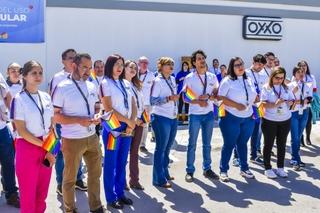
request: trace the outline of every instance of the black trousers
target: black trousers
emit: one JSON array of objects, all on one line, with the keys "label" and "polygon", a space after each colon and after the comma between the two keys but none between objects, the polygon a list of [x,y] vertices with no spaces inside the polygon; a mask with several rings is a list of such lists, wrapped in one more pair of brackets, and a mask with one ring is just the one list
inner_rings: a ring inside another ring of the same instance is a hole
[{"label": "black trousers", "polygon": [[183,96],[181,93],[179,100],[178,107],[178,114],[181,114],[183,109],[183,106],[185,106],[185,114],[188,114],[189,110],[189,104],[184,102],[183,99],[182,95]]},{"label": "black trousers", "polygon": [[272,148],[274,144],[274,140],[276,139],[277,149],[277,167],[279,168],[283,168],[284,166],[285,155],[286,149],[286,145],[287,137],[291,128],[291,119],[284,121],[279,122],[275,121],[271,121],[263,118],[262,121],[262,126],[261,126],[264,139],[263,156],[265,169],[268,170],[272,168],[270,163],[271,155]]},{"label": "black trousers", "polygon": [[308,119],[306,127],[306,135],[307,139],[310,139],[310,137],[312,126],[312,112],[310,108],[309,112]]}]

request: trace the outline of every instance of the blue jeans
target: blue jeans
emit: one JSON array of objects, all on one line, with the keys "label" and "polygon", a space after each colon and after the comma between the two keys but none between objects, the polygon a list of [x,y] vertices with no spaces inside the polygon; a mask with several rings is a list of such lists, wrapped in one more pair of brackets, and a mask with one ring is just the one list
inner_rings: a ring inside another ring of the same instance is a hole
[{"label": "blue jeans", "polygon": [[163,116],[152,114],[152,122],[151,124],[153,129],[154,129],[156,145],[154,154],[153,173],[153,185],[156,185],[160,186],[166,183],[168,178],[170,177],[168,168],[169,164],[169,155],[171,147],[175,139],[177,131],[177,119],[170,119]]},{"label": "blue jeans", "polygon": [[257,158],[257,151],[262,149],[260,148],[261,144],[261,138],[262,134],[261,127],[261,119],[259,118],[255,120],[255,122],[253,132],[252,134],[250,143],[251,147],[251,152],[250,157],[254,159]]},{"label": "blue jeans", "polygon": [[17,190],[15,178],[15,166],[14,159],[15,155],[13,143],[13,139],[9,130],[6,126],[5,128],[1,129],[0,132],[0,153],[1,175],[1,181],[3,185],[3,189],[5,192],[5,197],[8,198],[12,194],[17,193]]},{"label": "blue jeans", "polygon": [[[63,175],[64,164],[63,155],[61,151],[59,151],[56,157],[55,169],[56,171],[56,180],[58,185],[62,185]],[[79,168],[77,175],[77,180],[82,180],[82,173],[83,175],[82,169],[83,165],[81,160]],[[61,137],[61,126],[60,124],[56,124],[56,130],[59,137]]]},{"label": "blue jeans", "polygon": [[308,108],[304,110],[302,115],[299,115],[298,111],[296,112],[292,112],[291,125],[291,150],[292,160],[298,162],[296,163],[301,163],[301,160],[299,152],[300,150],[300,143],[301,137],[306,126],[308,118],[309,110],[309,108]]},{"label": "blue jeans", "polygon": [[253,132],[254,126],[255,121],[250,117],[246,118],[242,118],[235,116],[230,113],[226,112],[226,116],[221,118],[219,125],[221,130],[224,142],[221,153],[220,172],[227,172],[229,169],[229,163],[232,153],[233,149],[237,146],[237,152],[239,157],[240,163],[240,168],[243,172],[249,169],[247,161],[247,143]]},{"label": "blue jeans", "polygon": [[191,114],[189,117],[189,140],[187,154],[187,165],[186,172],[189,173],[193,174],[195,171],[195,167],[194,167],[196,147],[198,136],[201,127],[202,136],[202,140],[203,146],[202,145],[203,164],[202,169],[205,171],[211,169],[211,142],[213,131],[214,123],[214,119],[213,112],[209,112],[208,114],[202,115],[195,115]]},{"label": "blue jeans", "polygon": [[[126,167],[128,155],[130,149],[132,137],[125,136],[121,136],[121,135],[117,137],[117,141],[114,149],[112,150],[107,149],[108,137],[111,133],[105,129],[103,129],[102,136],[104,144],[105,152],[103,174],[103,178],[105,194],[107,203],[111,203],[116,201],[124,197],[125,197],[124,192],[126,181]],[[127,126],[125,123],[121,122],[121,126],[116,131],[120,132],[125,130]]]}]

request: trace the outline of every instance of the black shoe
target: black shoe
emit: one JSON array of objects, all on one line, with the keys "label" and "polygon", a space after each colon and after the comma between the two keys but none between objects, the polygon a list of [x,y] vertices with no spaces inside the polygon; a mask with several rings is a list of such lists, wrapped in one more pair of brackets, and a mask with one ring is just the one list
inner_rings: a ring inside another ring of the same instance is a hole
[{"label": "black shoe", "polygon": [[191,173],[187,173],[185,177],[186,182],[190,182],[189,183],[194,181],[193,174]]},{"label": "black shoe", "polygon": [[144,187],[139,183],[135,184],[130,184],[130,188],[138,190],[144,190]]},{"label": "black shoe", "polygon": [[58,184],[56,189],[56,193],[61,196],[63,196],[62,189],[62,184]]},{"label": "black shoe", "polygon": [[203,174],[205,177],[213,180],[219,180],[219,176],[216,174],[210,169],[205,171],[204,170]]},{"label": "black shoe", "polygon": [[302,135],[300,142],[300,146],[302,147],[305,147],[304,138]]},{"label": "black shoe", "polygon": [[6,200],[8,205],[12,206],[16,208],[20,208],[20,201],[19,197],[17,193],[14,193],[10,195]]},{"label": "black shoe", "polygon": [[123,209],[123,207],[124,207],[122,203],[118,201],[114,201],[114,202],[107,204],[109,206],[115,209]]},{"label": "black shoe", "polygon": [[134,202],[130,199],[131,198],[123,197],[119,199],[119,202],[125,205],[132,205],[133,203]]},{"label": "black shoe", "polygon": [[84,182],[83,180],[77,180],[75,186],[76,189],[83,191],[87,191],[88,187],[87,186]]},{"label": "black shoe", "polygon": [[131,190],[130,189],[128,185],[126,184],[124,189],[127,191]]},{"label": "black shoe", "polygon": [[144,153],[148,153],[148,151],[145,146],[141,146],[140,149],[140,151]]},{"label": "black shoe", "polygon": [[301,161],[299,164],[300,167],[305,167],[307,165],[305,163]]},{"label": "black shoe", "polygon": [[307,146],[308,145],[312,145],[310,138],[307,138],[306,141]]},{"label": "black shoe", "polygon": [[89,212],[94,213],[105,213],[105,210],[103,206],[101,206],[101,207],[95,210]]}]

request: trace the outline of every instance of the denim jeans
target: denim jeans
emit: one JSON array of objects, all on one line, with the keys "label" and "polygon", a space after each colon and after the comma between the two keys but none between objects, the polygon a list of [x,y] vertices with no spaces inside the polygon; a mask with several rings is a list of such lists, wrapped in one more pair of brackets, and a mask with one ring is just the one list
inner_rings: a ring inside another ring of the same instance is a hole
[{"label": "denim jeans", "polygon": [[163,116],[152,114],[152,128],[154,129],[156,145],[154,154],[153,173],[153,185],[161,185],[165,184],[170,176],[168,168],[170,159],[169,160],[169,155],[171,147],[175,139],[177,131],[177,119],[173,119],[167,118]]},{"label": "denim jeans", "polygon": [[214,122],[214,117],[213,112],[209,112],[208,114],[202,115],[195,115],[191,114],[189,117],[189,140],[187,154],[187,165],[186,172],[189,173],[193,174],[195,171],[194,163],[195,161],[195,155],[197,143],[198,135],[201,127],[202,136],[202,140],[203,146],[202,145],[203,164],[202,169],[205,171],[211,169],[211,141],[213,132]]},{"label": "denim jeans", "polygon": [[254,159],[257,158],[257,151],[260,150],[261,150],[261,138],[262,134],[261,127],[261,119],[259,118],[255,120],[254,129],[252,134],[250,143],[251,147],[251,152],[250,157]]},{"label": "denim jeans", "polygon": [[5,128],[1,129],[0,132],[0,153],[1,175],[1,181],[3,185],[3,189],[5,192],[5,197],[8,198],[12,194],[17,193],[17,190],[15,178],[15,163],[14,161],[15,155],[13,143],[13,139],[9,130],[6,126]]},{"label": "denim jeans", "polygon": [[308,118],[309,110],[309,108],[308,108],[304,110],[302,115],[299,115],[298,111],[294,112],[292,112],[291,125],[291,150],[292,160],[297,162],[298,163],[302,162],[301,161],[300,154],[299,155],[300,147],[300,143],[301,137],[306,126]]},{"label": "denim jeans", "polygon": [[[56,157],[55,169],[56,171],[56,180],[58,185],[61,185],[63,180],[63,174],[64,164],[63,155],[61,151],[59,151]],[[77,180],[82,180],[83,177],[82,176],[83,172],[82,171],[83,164],[81,160],[79,168],[77,175]],[[56,124],[56,130],[59,137],[61,137],[61,126],[60,124]]]},{"label": "denim jeans", "polygon": [[222,134],[224,142],[221,153],[220,172],[227,172],[229,169],[229,163],[232,153],[233,149],[237,146],[237,152],[239,157],[240,163],[240,167],[243,172],[249,169],[247,161],[247,143],[253,132],[254,126],[255,121],[250,117],[246,118],[242,118],[235,116],[230,113],[226,112],[226,116],[221,119],[219,124]]}]

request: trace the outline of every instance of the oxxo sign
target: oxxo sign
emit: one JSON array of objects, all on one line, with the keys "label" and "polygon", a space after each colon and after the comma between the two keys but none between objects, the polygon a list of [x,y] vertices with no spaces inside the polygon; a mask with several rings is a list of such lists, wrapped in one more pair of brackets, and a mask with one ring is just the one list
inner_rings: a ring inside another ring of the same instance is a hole
[{"label": "oxxo sign", "polygon": [[243,38],[246,39],[251,39],[272,40],[281,40],[282,38],[282,24],[283,22],[281,18],[277,17],[267,17],[249,16],[245,16],[243,19]]}]

